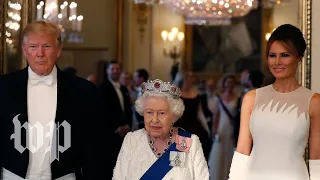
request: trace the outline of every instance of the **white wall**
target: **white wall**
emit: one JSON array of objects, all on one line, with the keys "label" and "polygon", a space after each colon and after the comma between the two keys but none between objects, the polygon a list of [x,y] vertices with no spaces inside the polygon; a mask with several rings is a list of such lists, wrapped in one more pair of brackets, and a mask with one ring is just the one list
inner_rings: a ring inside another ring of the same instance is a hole
[{"label": "white wall", "polygon": [[312,0],[312,34],[311,39],[312,37],[311,62],[312,67],[311,70],[311,89],[316,92],[320,93],[320,83],[319,78],[320,76],[320,72],[318,68],[320,67],[320,53],[319,49],[320,45],[320,34],[319,36],[320,28],[320,22],[318,18],[320,18],[320,1],[318,0]]}]

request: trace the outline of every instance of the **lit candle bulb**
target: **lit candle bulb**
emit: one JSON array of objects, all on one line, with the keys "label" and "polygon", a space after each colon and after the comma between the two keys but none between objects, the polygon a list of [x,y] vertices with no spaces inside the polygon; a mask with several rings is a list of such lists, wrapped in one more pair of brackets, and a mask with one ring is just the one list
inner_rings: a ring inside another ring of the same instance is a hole
[{"label": "lit candle bulb", "polygon": [[62,16],[61,19],[65,19],[67,16],[67,9],[65,5],[64,7],[63,3],[61,6],[60,4],[60,12]]},{"label": "lit candle bulb", "polygon": [[70,10],[70,16],[74,16],[75,15],[76,17],[77,13],[77,4],[75,2],[71,2],[70,6],[69,4]]},{"label": "lit candle bulb", "polygon": [[60,13],[58,15],[58,23],[61,24],[63,15]]},{"label": "lit candle bulb", "polygon": [[81,15],[77,17],[77,31],[80,32],[81,32],[82,28],[82,24],[83,16]]},{"label": "lit candle bulb", "polygon": [[37,5],[37,20],[41,20],[43,15],[43,7],[42,9],[43,5],[42,7],[39,3],[39,5]]}]

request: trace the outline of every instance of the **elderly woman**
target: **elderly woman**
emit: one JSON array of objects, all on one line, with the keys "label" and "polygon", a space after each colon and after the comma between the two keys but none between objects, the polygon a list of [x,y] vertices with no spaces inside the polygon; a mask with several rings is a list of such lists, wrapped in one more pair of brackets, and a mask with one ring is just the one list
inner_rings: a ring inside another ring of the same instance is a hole
[{"label": "elderly woman", "polygon": [[181,93],[179,88],[169,83],[157,79],[142,84],[142,94],[135,103],[137,112],[144,117],[145,128],[127,134],[122,145],[114,171],[113,180],[122,180],[126,179],[135,180],[161,180],[159,179],[167,180],[171,179],[178,180],[209,180],[208,168],[198,136],[190,133],[180,128],[173,127],[174,123],[181,117],[184,111],[184,106],[183,102],[180,98]]}]

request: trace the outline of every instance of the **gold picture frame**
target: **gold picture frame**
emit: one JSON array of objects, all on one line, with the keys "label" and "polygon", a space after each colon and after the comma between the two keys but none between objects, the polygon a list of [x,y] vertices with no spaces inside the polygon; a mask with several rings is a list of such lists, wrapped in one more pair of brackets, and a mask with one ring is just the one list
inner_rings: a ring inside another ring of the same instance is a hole
[{"label": "gold picture frame", "polygon": [[[311,41],[312,25],[311,27],[312,21],[312,0],[301,0],[299,1],[300,5],[299,17],[301,17],[300,22],[300,27],[304,35],[306,42],[307,46],[303,61],[302,62],[299,71],[299,76],[298,78],[301,85],[309,89],[311,89],[311,62],[312,64],[311,55]],[[306,148],[304,157],[308,168],[309,170],[309,162],[308,164],[309,158],[309,142]]]}]

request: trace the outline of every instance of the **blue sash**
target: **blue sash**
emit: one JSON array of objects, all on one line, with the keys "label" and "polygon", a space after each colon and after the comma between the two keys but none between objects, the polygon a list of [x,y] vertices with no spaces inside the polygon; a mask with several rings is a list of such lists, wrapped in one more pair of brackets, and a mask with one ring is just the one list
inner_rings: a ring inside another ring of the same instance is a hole
[{"label": "blue sash", "polygon": [[[176,149],[176,143],[174,142],[164,154],[150,167],[140,179],[141,180],[160,180],[174,167],[170,165],[170,151],[176,151],[180,152],[180,151]],[[186,131],[178,129],[178,134],[185,137],[190,138],[192,134]]]}]

